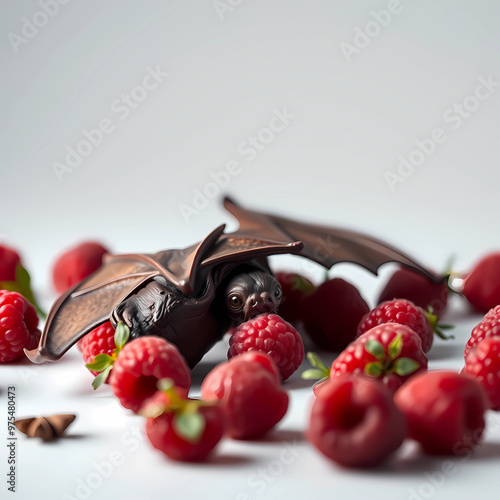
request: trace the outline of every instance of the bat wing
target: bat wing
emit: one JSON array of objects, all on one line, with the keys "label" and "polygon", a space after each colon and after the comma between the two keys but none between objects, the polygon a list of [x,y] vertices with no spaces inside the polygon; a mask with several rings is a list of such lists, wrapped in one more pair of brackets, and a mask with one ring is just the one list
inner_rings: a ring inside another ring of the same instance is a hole
[{"label": "bat wing", "polygon": [[144,284],[157,276],[162,276],[182,293],[187,295],[193,292],[195,272],[201,259],[207,248],[211,247],[223,231],[225,226],[221,225],[214,230],[201,242],[184,249],[175,249],[163,251],[152,255],[142,254],[106,255],[102,266],[94,273],[59,297],[49,312],[38,347],[30,351],[26,351],[26,355],[35,363],[58,360],[74,344],[87,333],[109,319],[114,308],[131,295],[137,292]]},{"label": "bat wing", "polygon": [[339,262],[353,262],[376,274],[380,266],[389,262],[396,262],[423,275],[436,283],[442,279],[399,250],[385,243],[360,233],[338,228],[309,224],[269,214],[244,209],[228,198],[224,198],[224,207],[239,220],[240,228],[233,233],[223,233],[224,225],[218,227],[201,242],[188,248],[168,250],[151,255],[135,254],[106,256],[102,267],[96,272],[61,296],[51,308],[37,349],[26,351],[27,356],[35,363],[59,359],[70,347],[91,330],[108,320],[114,308],[154,277],[163,276],[184,295],[191,295],[195,289],[198,270],[211,268],[222,263],[231,264],[280,253],[292,253],[308,258],[328,268]]},{"label": "bat wing", "polygon": [[38,348],[30,351],[26,351],[26,355],[35,363],[57,360],[73,345],[87,333],[109,319],[111,313],[115,306],[131,294],[143,283],[162,273],[155,265],[155,261],[150,256],[136,255],[107,255],[100,269],[59,297],[49,312],[40,341]]},{"label": "bat wing", "polygon": [[298,222],[287,218],[245,209],[239,206],[227,196],[224,200],[224,206],[240,223],[239,229],[227,237],[247,239],[258,236],[281,243],[304,242],[297,252],[292,252],[321,264],[328,269],[338,262],[349,262],[357,264],[377,275],[380,266],[386,263],[393,262],[424,275],[434,282],[440,282],[445,277],[438,277],[431,271],[404,253],[388,244],[361,233],[339,228]]}]

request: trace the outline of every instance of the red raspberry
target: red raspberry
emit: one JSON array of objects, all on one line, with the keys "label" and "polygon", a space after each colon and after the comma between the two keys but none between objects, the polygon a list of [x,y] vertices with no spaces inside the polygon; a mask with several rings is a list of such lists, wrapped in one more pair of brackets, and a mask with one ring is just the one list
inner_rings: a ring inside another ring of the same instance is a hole
[{"label": "red raspberry", "polygon": [[357,334],[358,336],[377,325],[385,323],[396,323],[406,325],[419,335],[422,342],[422,349],[425,353],[429,351],[432,345],[434,333],[435,332],[444,337],[437,326],[437,317],[424,311],[408,300],[400,299],[386,301],[379,305],[363,317],[358,327]]},{"label": "red raspberry", "polygon": [[475,309],[483,313],[500,304],[500,252],[487,255],[477,263],[475,267],[468,274],[464,276],[464,280],[462,292]]},{"label": "red raspberry", "polygon": [[4,245],[0,245],[0,282],[7,281],[16,281],[16,267],[20,262],[20,257],[18,253],[13,249],[9,247]]},{"label": "red raspberry", "polygon": [[164,392],[157,392],[140,413],[146,417],[152,411],[152,416],[147,417],[145,426],[146,434],[152,445],[173,460],[186,461],[201,461],[207,458],[223,436],[225,425],[225,418],[223,410],[219,405],[191,399],[180,398],[172,389],[168,389]]},{"label": "red raspberry", "polygon": [[375,327],[364,333],[352,343],[334,360],[330,372],[330,378],[346,374],[361,374],[381,380],[386,386],[394,392],[412,375],[427,370],[427,358],[421,347],[421,341],[419,336],[407,326],[394,323],[386,323]]},{"label": "red raspberry", "polygon": [[500,335],[500,305],[488,311],[479,324],[475,326],[471,333],[471,335],[466,344],[464,350],[464,357],[466,358],[473,347],[486,338],[492,336]]},{"label": "red raspberry", "polygon": [[307,296],[303,303],[304,327],[307,333],[320,349],[338,352],[344,349],[356,336],[357,327],[361,319],[370,309],[356,288],[351,284],[338,277],[324,282],[311,294]]},{"label": "red raspberry", "polygon": [[[114,339],[115,331],[109,320],[84,336],[77,344],[82,354],[83,359],[86,364],[93,362],[96,356],[101,353],[111,355],[116,347]],[[95,377],[99,372],[92,370],[89,370]]]},{"label": "red raspberry", "polygon": [[191,380],[189,368],[176,346],[159,337],[151,336],[143,336],[126,343],[114,363],[109,382],[114,393],[124,407],[137,413],[146,400],[155,394],[157,381],[164,378],[169,378],[173,380],[181,395],[186,396],[189,390]]},{"label": "red raspberry", "polygon": [[419,442],[426,453],[437,455],[445,455],[450,454],[461,455],[475,449],[481,437],[485,427],[484,414],[489,405],[486,394],[480,383],[468,376],[448,371],[434,371],[415,376],[397,391],[394,399],[396,404],[407,418],[409,429],[409,437]]},{"label": "red raspberry", "polygon": [[280,316],[289,322],[295,325],[302,321],[302,305],[306,296],[314,291],[315,287],[311,281],[305,277],[297,273],[281,271],[274,274],[281,286],[282,290],[282,299],[278,309]]},{"label": "red raspberry", "polygon": [[230,337],[228,355],[229,359],[244,352],[256,350],[268,353],[279,368],[283,381],[290,377],[302,363],[304,356],[304,348],[302,339],[295,328],[276,314],[263,313],[241,324]]},{"label": "red raspberry", "polygon": [[103,255],[109,251],[101,244],[94,242],[85,242],[67,251],[58,257],[53,268],[52,276],[54,286],[58,293],[62,293],[71,287],[78,283],[98,269],[101,266]]},{"label": "red raspberry", "polygon": [[379,465],[401,445],[406,436],[407,426],[403,415],[394,404],[391,392],[380,382],[369,378],[346,375],[333,379],[326,383],[318,393],[312,408],[307,434],[308,439],[326,456],[338,464],[348,467],[371,467]]},{"label": "red raspberry", "polygon": [[261,352],[251,351],[237,356],[219,365],[208,374],[202,383],[201,390],[202,397],[207,400],[219,400],[227,416],[227,432],[230,437],[237,439],[248,439],[261,436],[274,427],[283,417],[287,411],[289,398],[286,392],[282,389],[277,367],[269,356]]},{"label": "red raspberry", "polygon": [[398,298],[409,300],[426,311],[430,306],[434,314],[439,317],[443,314],[446,308],[448,299],[448,288],[447,283],[436,284],[424,276],[408,269],[402,268],[394,272],[381,292],[377,302],[379,304],[386,301]]},{"label": "red raspberry", "polygon": [[461,372],[473,377],[483,385],[488,395],[493,410],[500,411],[500,336],[491,336],[478,343],[470,352],[466,358],[465,363],[465,367]]},{"label": "red raspberry", "polygon": [[4,290],[0,290],[0,362],[8,362],[24,355],[23,348],[30,348],[33,344],[37,345],[40,337],[40,332],[37,328],[38,324],[38,317],[35,309],[21,294]]}]

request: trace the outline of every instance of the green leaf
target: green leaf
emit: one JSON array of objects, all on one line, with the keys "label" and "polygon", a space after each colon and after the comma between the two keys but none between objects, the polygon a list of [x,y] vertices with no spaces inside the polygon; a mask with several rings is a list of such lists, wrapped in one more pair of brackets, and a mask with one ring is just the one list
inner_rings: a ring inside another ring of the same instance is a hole
[{"label": "green leaf", "polygon": [[382,343],[376,340],[368,340],[365,345],[365,350],[379,360],[382,361],[385,359],[385,351],[383,346]]},{"label": "green leaf", "polygon": [[438,324],[439,319],[437,315],[433,314],[432,306],[429,306],[427,312],[425,312],[426,316],[428,320],[431,325],[433,332],[440,338],[444,340],[454,339],[454,335],[448,336],[444,334],[443,330],[449,330],[455,327],[452,325],[446,325]]},{"label": "green leaf", "polygon": [[6,281],[0,282],[0,288],[5,290],[17,292],[24,296],[35,308],[38,314],[42,319],[46,318],[46,313],[41,309],[37,303],[30,284],[31,282],[30,276],[28,272],[21,264],[17,264],[15,271],[15,281]]},{"label": "green leaf", "polygon": [[411,358],[407,358],[403,357],[404,358],[399,358],[394,361],[393,371],[398,375],[405,376],[409,375],[414,372],[419,368],[420,364]]},{"label": "green leaf", "polygon": [[301,378],[306,379],[318,379],[325,378],[325,376],[322,370],[317,369],[313,368],[314,369],[309,369],[304,371],[301,375]]},{"label": "green leaf", "polygon": [[31,280],[30,276],[28,272],[21,264],[17,264],[15,271],[16,282],[23,288],[28,289],[30,289]]},{"label": "green leaf", "polygon": [[92,386],[94,390],[95,390],[101,386],[106,380],[109,374],[112,369],[112,366],[109,366],[105,369],[95,377],[92,383]]},{"label": "green leaf", "polygon": [[27,270],[20,264],[18,264],[15,271],[16,281],[22,289],[21,293],[29,302],[33,304],[39,316],[46,319],[46,314],[39,306],[37,302],[31,287],[31,279],[29,274]]},{"label": "green leaf", "polygon": [[128,326],[124,323],[121,320],[116,327],[114,339],[116,347],[118,352],[122,349],[129,339],[130,335],[130,330]]},{"label": "green leaf", "polygon": [[403,345],[402,337],[399,333],[391,342],[388,347],[389,359],[393,360],[399,356],[401,352]]},{"label": "green leaf", "polygon": [[302,276],[298,274],[295,274],[293,279],[292,288],[307,293],[311,293],[315,288],[313,284],[308,280]]},{"label": "green leaf", "polygon": [[14,281],[1,281],[0,284],[0,289],[21,293],[21,287]]},{"label": "green leaf", "polygon": [[370,376],[375,377],[379,377],[383,372],[383,368],[381,363],[377,361],[378,362],[371,362],[366,364],[364,370],[365,373]]},{"label": "green leaf", "polygon": [[114,363],[114,359],[109,354],[101,353],[96,355],[93,361],[84,365],[89,369],[99,372],[103,371],[106,368]]},{"label": "green leaf", "polygon": [[425,315],[431,326],[433,330],[435,329],[438,323],[439,317],[434,313],[434,309],[431,307],[433,306],[428,306],[427,311],[424,311]]},{"label": "green leaf", "polygon": [[198,412],[190,413],[179,413],[174,416],[172,421],[174,430],[179,436],[192,443],[195,443],[199,441],[204,431],[206,423],[204,417]]},{"label": "green leaf", "polygon": [[329,375],[330,370],[321,359],[319,355],[313,352],[308,352],[307,354],[307,358],[311,365],[316,368],[322,371],[323,375],[321,376],[325,376]]},{"label": "green leaf", "polygon": [[438,325],[434,328],[434,333],[440,338],[444,340],[448,340],[456,338],[452,335],[445,335],[445,333],[441,330],[447,330],[452,329],[455,327],[452,325],[440,325],[442,324]]}]

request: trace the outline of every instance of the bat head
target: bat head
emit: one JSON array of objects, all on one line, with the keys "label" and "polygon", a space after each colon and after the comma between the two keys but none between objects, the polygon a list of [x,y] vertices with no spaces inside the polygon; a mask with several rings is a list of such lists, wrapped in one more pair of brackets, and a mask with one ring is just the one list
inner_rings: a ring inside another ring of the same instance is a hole
[{"label": "bat head", "polygon": [[276,313],[282,297],[282,292],[280,284],[272,274],[261,270],[255,270],[248,272],[243,271],[233,275],[230,279],[224,291],[224,299],[228,314],[236,324],[248,320],[257,315],[265,312],[270,313]]}]

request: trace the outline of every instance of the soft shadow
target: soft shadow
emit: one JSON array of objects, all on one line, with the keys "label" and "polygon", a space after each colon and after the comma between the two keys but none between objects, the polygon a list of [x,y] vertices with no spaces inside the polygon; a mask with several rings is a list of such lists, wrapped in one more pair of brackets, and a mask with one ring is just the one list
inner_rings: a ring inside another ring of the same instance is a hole
[{"label": "soft shadow", "polygon": [[297,377],[290,380],[290,379],[284,382],[282,387],[286,390],[292,390],[308,388],[311,389],[311,394],[312,392],[312,388],[316,381],[312,380],[308,380]]},{"label": "soft shadow", "polygon": [[235,466],[246,465],[255,461],[254,459],[248,456],[235,455],[229,454],[218,454],[220,455],[215,454],[208,459],[206,463],[213,465],[220,466]]},{"label": "soft shadow", "polygon": [[471,456],[471,460],[483,460],[496,459],[500,458],[500,442],[486,442],[481,444],[478,450]]},{"label": "soft shadow", "polygon": [[395,457],[386,464],[386,468],[382,469],[384,473],[394,473],[410,475],[421,475],[426,472],[431,473],[436,470],[440,470],[444,461],[448,460],[453,461],[458,458],[454,456],[448,456],[432,457],[426,454],[422,451],[417,451],[413,456],[399,457]]},{"label": "soft shadow", "polygon": [[72,434],[64,435],[60,438],[58,439],[68,440],[72,440],[91,439],[95,437],[94,435],[90,434],[83,434],[79,433],[81,434]]},{"label": "soft shadow", "polygon": [[44,445],[48,445],[53,446],[63,444],[64,441],[77,441],[85,439],[92,439],[96,437],[90,434],[67,434],[69,435],[64,434],[64,435],[50,440],[44,441],[43,442]]},{"label": "soft shadow", "polygon": [[[400,474],[417,475],[427,472],[431,473],[442,469],[444,462],[451,462],[456,465],[472,461],[478,461],[498,459],[500,456],[500,442],[486,442],[479,445],[477,450],[473,452],[469,452],[459,455],[449,455],[435,456],[429,455],[423,452],[415,442],[409,453],[397,454],[387,465],[391,468],[385,472],[396,472]],[[377,469],[377,472],[381,470],[384,472],[384,469]]]},{"label": "soft shadow", "polygon": [[281,429],[277,429],[261,437],[244,440],[239,440],[243,442],[263,444],[266,443],[299,442],[305,441],[305,436],[303,431]]}]

